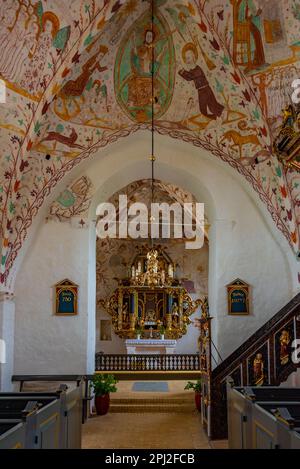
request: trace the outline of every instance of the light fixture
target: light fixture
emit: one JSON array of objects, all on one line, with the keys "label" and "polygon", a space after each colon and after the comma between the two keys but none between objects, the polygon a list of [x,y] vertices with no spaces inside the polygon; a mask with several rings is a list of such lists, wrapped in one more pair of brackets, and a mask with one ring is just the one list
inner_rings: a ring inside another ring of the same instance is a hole
[{"label": "light fixture", "polygon": [[[154,141],[154,114],[155,108],[154,106],[155,102],[155,98],[154,94],[155,90],[154,79],[155,48],[155,43],[152,41],[151,50],[151,154],[150,158],[151,164],[151,204],[155,203],[154,202],[154,165],[156,160],[154,152],[155,148]],[[154,0],[151,0],[151,22],[152,38],[154,38]],[[150,223],[155,221],[154,217],[150,216]],[[153,248],[153,239],[150,234],[151,240],[151,245]]]}]

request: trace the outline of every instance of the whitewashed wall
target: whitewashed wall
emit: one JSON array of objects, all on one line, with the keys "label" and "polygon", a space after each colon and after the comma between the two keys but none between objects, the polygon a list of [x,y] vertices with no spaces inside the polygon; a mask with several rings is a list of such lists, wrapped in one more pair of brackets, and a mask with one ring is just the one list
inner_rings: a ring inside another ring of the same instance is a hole
[{"label": "whitewashed wall", "polygon": [[[207,217],[210,224],[209,287],[210,311],[213,318],[213,340],[224,358],[277,311],[298,291],[298,266],[286,242],[257,196],[243,179],[226,165],[199,149],[166,137],[157,137],[156,147],[157,161],[155,178],[176,184],[192,192],[197,200],[205,203]],[[79,373],[92,368],[95,345],[95,241],[93,230],[78,230],[67,224],[51,222],[47,224],[40,218],[39,228],[31,234],[15,283],[16,322],[15,329],[15,373]],[[113,193],[132,181],[149,177],[150,171],[148,156],[150,149],[150,134],[141,132],[109,148],[74,170],[73,178],[85,173],[93,182],[96,192],[90,211],[90,219],[94,219],[97,204],[108,199]],[[80,312],[78,316],[61,318],[53,316],[52,285],[66,276],[80,285]],[[253,285],[252,312],[249,317],[227,317],[226,284],[239,277]],[[65,188],[61,183],[56,192]]]},{"label": "whitewashed wall", "polygon": [[[67,223],[59,223],[51,221],[41,226],[23,264],[17,279],[15,291],[16,312],[15,331],[15,374],[68,374],[85,373],[89,371],[88,354],[88,336],[94,347],[93,337],[90,333],[88,319],[89,295],[89,230],[74,228]],[[70,317],[54,315],[54,284],[66,278],[80,285],[79,294],[79,315]]]}]

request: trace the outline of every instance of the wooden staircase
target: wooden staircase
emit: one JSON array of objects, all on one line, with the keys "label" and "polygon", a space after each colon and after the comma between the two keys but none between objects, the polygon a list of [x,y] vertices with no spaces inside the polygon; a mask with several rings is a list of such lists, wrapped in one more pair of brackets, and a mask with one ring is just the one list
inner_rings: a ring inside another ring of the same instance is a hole
[{"label": "wooden staircase", "polygon": [[286,381],[289,375],[297,370],[299,366],[292,361],[293,341],[300,338],[300,294],[298,294],[272,318],[267,322],[243,344],[239,347],[207,376],[203,376],[204,380],[203,390],[204,412],[207,417],[207,428],[209,437],[213,439],[227,439],[227,410],[226,379],[230,376],[236,386],[245,386],[268,385],[277,386]]}]

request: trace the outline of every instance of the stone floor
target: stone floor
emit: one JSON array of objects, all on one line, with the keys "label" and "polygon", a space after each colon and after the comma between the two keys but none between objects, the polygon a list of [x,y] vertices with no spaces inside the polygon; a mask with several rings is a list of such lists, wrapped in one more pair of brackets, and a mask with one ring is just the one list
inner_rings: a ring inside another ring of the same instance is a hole
[{"label": "stone floor", "polygon": [[[142,400],[146,408],[145,400],[149,399],[152,407],[156,398],[160,409],[153,412],[145,408],[141,411],[137,403],[137,412],[110,412],[104,416],[92,416],[83,426],[82,448],[91,449],[103,448],[110,449],[186,449],[198,449],[227,448],[227,442],[217,442],[212,445],[207,438],[202,428],[200,415],[193,405],[194,394],[190,391],[184,391],[185,382],[179,381],[169,381],[169,392],[156,393],[152,392],[131,392],[133,382],[126,381],[118,383],[118,392],[112,395],[112,403],[115,399],[119,403],[123,401],[125,407],[128,399],[137,401]],[[190,404],[185,412],[174,412],[168,407],[172,398],[176,400],[182,399]],[[164,410],[164,398],[166,402]]]},{"label": "stone floor", "polygon": [[123,448],[132,449],[138,448],[151,449],[209,449],[210,445],[201,427],[199,415],[195,413],[188,415],[177,413],[147,413],[143,414],[125,413],[109,413],[105,416],[97,417],[92,417],[83,427],[83,433],[82,448],[96,449],[100,448],[113,449],[119,449]]}]

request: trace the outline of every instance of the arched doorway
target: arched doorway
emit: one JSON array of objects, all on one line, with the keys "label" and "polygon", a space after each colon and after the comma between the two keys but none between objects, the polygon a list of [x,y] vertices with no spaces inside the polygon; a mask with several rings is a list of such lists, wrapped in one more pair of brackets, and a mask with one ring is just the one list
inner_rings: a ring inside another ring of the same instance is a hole
[{"label": "arched doorway", "polygon": [[[129,237],[122,239],[110,238],[102,239],[98,238],[96,244],[96,353],[100,352],[114,354],[121,354],[126,353],[125,340],[116,333],[116,325],[112,325],[112,318],[105,306],[110,297],[120,282],[131,275],[130,264],[134,256],[142,249],[147,246],[151,247],[151,241],[147,239],[133,239]],[[153,240],[153,246],[160,246],[161,250],[173,261],[176,268],[174,275],[183,286],[192,299],[203,298],[208,295],[208,238],[207,234],[208,224],[205,228],[206,232],[203,245],[200,249],[186,249],[184,233],[182,238],[174,238],[174,217],[171,221],[173,224],[170,228],[170,238],[164,237],[161,229],[161,236]],[[154,202],[159,204],[166,203],[170,205],[178,202],[182,207],[184,203],[195,203],[195,197],[187,191],[175,185],[155,179],[154,188]],[[147,179],[135,181],[123,188],[112,196],[109,201],[117,205],[119,195],[126,195],[128,200],[128,208],[135,202],[142,203],[150,209],[151,199],[151,181]],[[192,325],[196,311],[190,318],[191,323],[176,344],[175,353],[190,354],[197,354],[197,331]],[[143,314],[148,314],[144,310]]]}]

